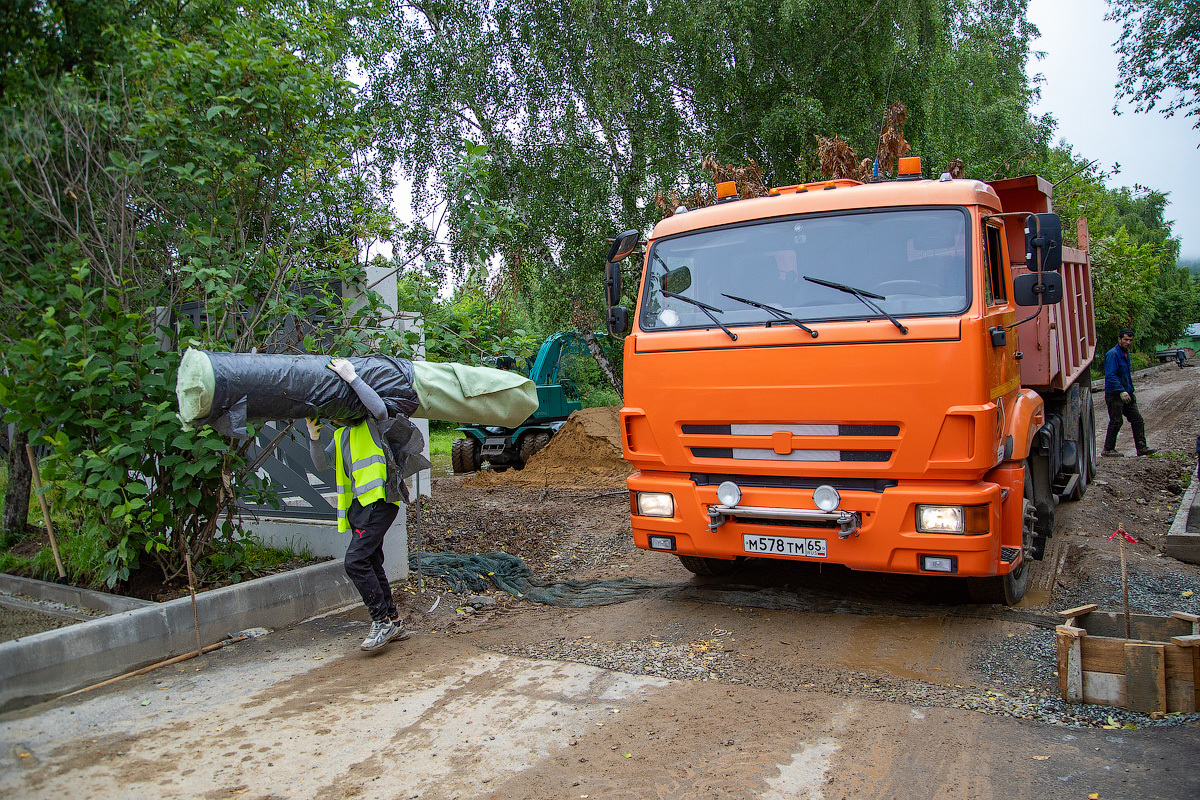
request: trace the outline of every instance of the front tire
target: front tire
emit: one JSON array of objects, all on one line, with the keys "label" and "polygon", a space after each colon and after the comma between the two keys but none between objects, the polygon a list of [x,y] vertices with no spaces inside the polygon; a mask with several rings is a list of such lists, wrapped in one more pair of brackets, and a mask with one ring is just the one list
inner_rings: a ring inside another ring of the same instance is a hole
[{"label": "front tire", "polygon": [[730,560],[684,555],[679,554],[678,558],[684,567],[695,575],[710,577],[727,575],[733,572],[740,566],[742,559],[738,558]]},{"label": "front tire", "polygon": [[534,431],[525,434],[521,439],[520,448],[520,454],[523,465],[536,453],[542,450],[549,444],[551,437],[550,433],[543,431]]},{"label": "front tire", "polygon": [[453,441],[451,451],[452,470],[456,474],[463,474],[478,471],[480,466],[481,445],[472,438],[461,438]]}]

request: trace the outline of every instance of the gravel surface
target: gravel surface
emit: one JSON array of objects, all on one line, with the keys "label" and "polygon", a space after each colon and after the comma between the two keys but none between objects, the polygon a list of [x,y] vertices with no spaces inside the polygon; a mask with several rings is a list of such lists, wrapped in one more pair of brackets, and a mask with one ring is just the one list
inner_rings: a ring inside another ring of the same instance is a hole
[{"label": "gravel surface", "polygon": [[0,606],[0,641],[8,641],[18,639],[38,633],[74,624],[74,620],[66,619],[26,610],[13,609]]}]

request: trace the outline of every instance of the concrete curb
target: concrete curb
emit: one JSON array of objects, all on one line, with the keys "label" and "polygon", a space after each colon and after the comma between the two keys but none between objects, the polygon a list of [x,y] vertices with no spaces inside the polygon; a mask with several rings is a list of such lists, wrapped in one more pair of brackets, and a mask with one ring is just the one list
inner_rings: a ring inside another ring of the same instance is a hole
[{"label": "concrete curb", "polygon": [[150,601],[51,583],[43,581],[0,573],[0,592],[23,595],[68,606],[98,611],[107,614],[116,614],[156,604]]},{"label": "concrete curb", "polygon": [[[32,704],[171,657],[196,650],[196,636],[190,597],[184,597],[0,644],[0,712]],[[222,640],[239,631],[257,627],[280,628],[355,602],[359,595],[345,574],[342,561],[331,561],[198,594],[196,598],[202,644],[207,645]]]}]

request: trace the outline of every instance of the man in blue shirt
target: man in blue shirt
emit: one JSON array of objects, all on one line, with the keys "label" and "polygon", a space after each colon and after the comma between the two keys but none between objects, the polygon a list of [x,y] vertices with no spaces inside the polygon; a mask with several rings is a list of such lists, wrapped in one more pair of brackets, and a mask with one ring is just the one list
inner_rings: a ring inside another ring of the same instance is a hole
[{"label": "man in blue shirt", "polygon": [[1117,344],[1105,355],[1105,399],[1109,416],[1109,422],[1102,456],[1119,457],[1123,455],[1115,449],[1117,438],[1124,418],[1130,421],[1138,456],[1150,456],[1158,451],[1146,445],[1144,421],[1137,407],[1131,373],[1130,348],[1132,344],[1134,331],[1124,327],[1119,333]]}]

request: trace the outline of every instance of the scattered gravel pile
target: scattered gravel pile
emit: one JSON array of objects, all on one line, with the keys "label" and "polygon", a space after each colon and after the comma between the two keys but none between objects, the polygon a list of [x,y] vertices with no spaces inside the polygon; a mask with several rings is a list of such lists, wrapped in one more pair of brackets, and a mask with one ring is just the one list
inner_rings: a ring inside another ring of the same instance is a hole
[{"label": "scattered gravel pile", "polygon": [[[956,708],[1074,727],[1101,727],[1109,724],[1135,728],[1200,723],[1200,714],[1175,714],[1156,720],[1146,715],[1117,708],[1068,704],[1059,699],[1053,661],[1045,665],[1043,653],[1055,653],[1054,631],[1033,630],[1030,637],[1011,637],[1011,644],[981,655],[981,669],[1007,688],[1001,689],[937,684],[839,668],[815,666],[793,667],[742,656],[721,638],[728,632],[714,631],[709,639],[682,642],[648,639],[600,642],[562,637],[513,647],[496,647],[499,652],[534,659],[574,661],[605,669],[677,680],[712,681],[785,691],[805,691],[932,707]],[[1002,667],[1020,656],[1038,661],[1038,675],[1046,680],[1037,686],[1017,686],[1016,675]],[[993,660],[996,665],[988,674],[982,661]]]},{"label": "scattered gravel pile", "polygon": [[[1200,582],[1192,574],[1164,571],[1147,574],[1139,574],[1131,571],[1129,575],[1129,605],[1131,613],[1168,616],[1174,611],[1200,614]],[[1118,611],[1123,608],[1123,594],[1119,567],[1114,571],[1092,571],[1072,586],[1055,593],[1055,603],[1063,609],[1094,603],[1103,610]]]}]

